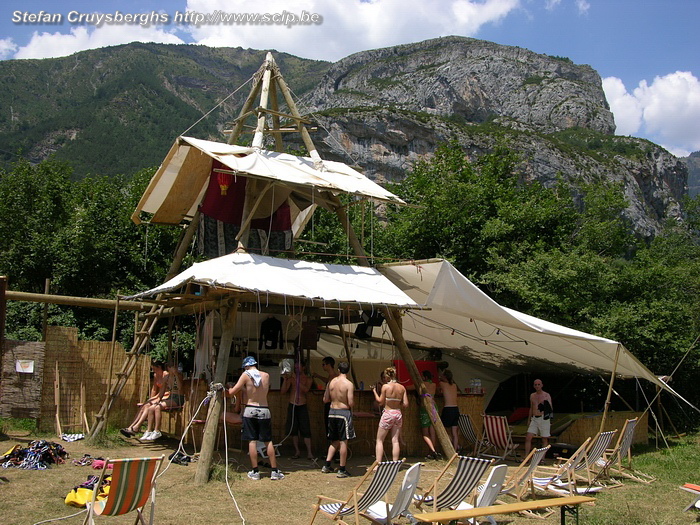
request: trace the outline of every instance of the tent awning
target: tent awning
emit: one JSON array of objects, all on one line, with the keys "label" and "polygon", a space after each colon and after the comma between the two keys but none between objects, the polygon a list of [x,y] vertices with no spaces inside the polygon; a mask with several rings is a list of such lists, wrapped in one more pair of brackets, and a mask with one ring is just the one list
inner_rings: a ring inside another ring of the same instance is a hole
[{"label": "tent awning", "polygon": [[318,307],[338,308],[340,304],[373,305],[403,308],[421,308],[418,304],[375,269],[366,267],[320,263],[269,257],[245,253],[235,253],[197,263],[160,286],[129,297],[131,299],[154,297],[158,294],[177,290],[189,283],[198,284],[219,289],[252,292],[261,297],[261,304],[265,303],[264,295],[304,299],[314,301]]},{"label": "tent awning", "polygon": [[141,212],[152,214],[150,222],[164,224],[178,224],[193,217],[206,191],[213,159],[218,160],[233,172],[243,176],[261,179],[282,186],[294,196],[310,204],[319,191],[329,191],[335,194],[343,193],[387,202],[404,203],[401,199],[350,167],[342,163],[324,160],[318,165],[310,158],[249,147],[239,146],[181,136],[177,139],[151,181],[132,215],[132,220],[137,224],[141,222]]},{"label": "tent awning", "polygon": [[503,307],[490,298],[445,260],[431,260],[426,262],[386,265],[378,269],[418,303],[425,306],[426,310],[408,312],[403,321],[404,336],[407,341],[426,347],[449,350],[457,357],[479,363],[485,367],[512,375],[527,371],[562,370],[591,372],[610,374],[614,369],[618,377],[643,378],[677,395],[669,386],[650,371],[628,350],[619,342],[568,328]]}]

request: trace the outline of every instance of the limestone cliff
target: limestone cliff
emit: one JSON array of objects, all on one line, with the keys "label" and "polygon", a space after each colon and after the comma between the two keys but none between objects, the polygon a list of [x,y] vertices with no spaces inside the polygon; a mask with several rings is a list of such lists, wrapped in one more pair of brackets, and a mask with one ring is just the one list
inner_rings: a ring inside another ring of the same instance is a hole
[{"label": "limestone cliff", "polygon": [[367,175],[378,180],[400,180],[417,160],[429,157],[440,142],[456,140],[471,157],[490,151],[498,141],[521,154],[523,176],[552,186],[560,176],[568,180],[613,180],[623,182],[629,205],[626,215],[640,235],[647,237],[656,234],[666,219],[681,217],[679,201],[687,191],[687,169],[681,161],[662,148],[646,140],[614,136],[614,121],[604,96],[600,77],[591,67],[521,49],[467,38],[451,37],[354,54],[332,65],[317,86],[303,100],[320,126],[315,139],[323,156],[361,166]]}]

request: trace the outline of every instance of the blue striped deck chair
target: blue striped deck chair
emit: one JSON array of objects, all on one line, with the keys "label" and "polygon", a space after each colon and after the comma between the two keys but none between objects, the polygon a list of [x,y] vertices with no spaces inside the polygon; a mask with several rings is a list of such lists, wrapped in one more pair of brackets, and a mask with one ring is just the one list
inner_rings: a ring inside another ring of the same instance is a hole
[{"label": "blue striped deck chair", "polygon": [[[310,521],[312,525],[319,512],[336,522],[345,524],[344,517],[354,516],[355,525],[359,525],[360,519],[360,514],[383,498],[393,483],[404,460],[375,462],[371,465],[352,491],[347,499],[343,501],[319,495]],[[365,482],[373,473],[374,475],[366,490],[362,494],[360,490]],[[331,503],[321,503],[325,500]]]},{"label": "blue striped deck chair", "polygon": [[[423,494],[414,496],[414,505],[424,512],[455,508],[461,503],[467,499],[470,494],[479,484],[489,466],[493,463],[494,459],[484,459],[455,455],[450,460],[431,485]],[[449,481],[444,488],[437,496],[431,495],[437,492],[438,484],[445,475],[449,467],[458,457],[458,463],[454,475]]]}]

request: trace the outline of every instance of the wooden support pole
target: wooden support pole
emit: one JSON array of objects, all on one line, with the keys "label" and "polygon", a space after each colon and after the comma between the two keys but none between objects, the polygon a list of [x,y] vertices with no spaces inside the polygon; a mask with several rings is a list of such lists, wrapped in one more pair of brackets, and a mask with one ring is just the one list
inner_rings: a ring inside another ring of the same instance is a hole
[{"label": "wooden support pole", "polygon": [[611,402],[611,398],[613,390],[613,386],[614,382],[621,349],[621,345],[619,343],[617,346],[615,358],[607,395],[603,413],[602,416],[599,434],[603,432],[606,421],[607,416]]},{"label": "wooden support pole", "polygon": [[[271,69],[274,62],[272,55],[268,51],[264,65],[265,69],[264,73],[263,73],[259,107],[267,110],[268,101],[270,90],[270,81],[272,73]],[[264,135],[266,116],[265,112],[259,111],[257,119],[257,124],[252,143],[252,148],[262,148]]]},{"label": "wooden support pole", "polygon": [[[208,482],[219,423],[221,416],[223,397],[223,389],[219,389],[211,400],[203,435],[200,455],[195,476],[195,484],[202,485]],[[234,335],[236,318],[238,307],[238,299],[232,306],[222,311],[222,317],[224,321],[221,340],[218,351],[216,368],[213,383],[224,385],[228,368],[229,355]]]},{"label": "wooden support pole", "polygon": [[4,352],[6,309],[7,300],[6,296],[8,279],[7,276],[0,276],[0,362],[2,362],[2,357],[4,356]]},{"label": "wooden support pole", "polygon": [[[42,317],[42,341],[46,342],[48,319],[48,305],[49,304],[45,303],[43,308]],[[50,291],[50,285],[51,281],[48,277],[45,282],[44,294],[48,295]]]},{"label": "wooden support pole", "polygon": [[239,116],[228,138],[228,144],[234,144],[238,139],[242,131],[246,118],[253,106],[254,102],[260,91],[261,87],[261,76],[266,65],[265,62],[254,76],[254,84],[239,114]]},{"label": "wooden support pole", "polygon": [[55,365],[54,394],[54,398],[56,407],[55,416],[55,420],[57,436],[61,436],[62,432],[62,429],[60,421],[60,380],[58,360],[56,358]]},{"label": "wooden support pole", "polygon": [[437,412],[433,398],[429,396],[424,384],[422,378],[411,353],[403,336],[400,324],[400,315],[398,310],[393,308],[383,308],[384,314],[388,326],[394,338],[394,341],[411,377],[416,389],[420,396],[423,405],[430,416],[436,431],[436,435],[444,452],[445,457],[451,457],[455,452],[451,439],[444,427],[441,420],[437,415]]},{"label": "wooden support pole", "polygon": [[107,379],[108,381],[108,386],[104,403],[105,409],[103,415],[102,424],[100,427],[101,432],[105,430],[108,422],[109,410],[111,407],[110,399],[112,394],[113,386],[113,367],[116,344],[116,336],[119,308],[119,294],[117,291],[113,322],[113,330],[110,351],[110,359]]}]

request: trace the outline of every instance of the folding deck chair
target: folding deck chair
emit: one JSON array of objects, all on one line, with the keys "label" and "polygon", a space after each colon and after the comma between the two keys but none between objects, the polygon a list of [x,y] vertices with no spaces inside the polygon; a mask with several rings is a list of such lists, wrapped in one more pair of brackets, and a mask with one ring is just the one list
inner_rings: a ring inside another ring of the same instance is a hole
[{"label": "folding deck chair", "polygon": [[686,506],[683,510],[685,512],[692,508],[700,508],[700,486],[695,484],[687,483],[682,486],[678,487],[681,489],[691,493],[695,496],[692,502]]},{"label": "folding deck chair", "polygon": [[[94,525],[94,515],[119,516],[136,510],[137,515],[134,524],[140,521],[141,525],[146,525],[142,511],[150,496],[151,506],[149,524],[153,525],[154,521],[156,486],[156,479],[165,455],[158,457],[133,458],[125,459],[106,459],[93,493],[92,501],[87,503],[87,514],[82,525]],[[106,476],[108,465],[112,465],[112,471],[108,497],[103,500],[97,500],[98,490]]]},{"label": "folding deck chair", "polygon": [[[507,417],[503,416],[489,415],[483,414],[484,424],[484,439],[488,445],[480,451],[479,454],[497,458],[503,460],[509,455],[516,458],[515,449],[520,445],[513,443],[510,427],[508,424]],[[494,455],[485,454],[493,449]],[[503,455],[498,455],[498,450],[503,450]]]},{"label": "folding deck chair", "polygon": [[[469,509],[477,507],[485,507],[493,505],[502,489],[506,477],[508,466],[504,464],[493,466],[484,485],[478,487],[478,494],[474,504],[464,501],[457,506],[457,510]],[[496,525],[495,519],[491,516],[486,516],[491,525]],[[473,525],[477,523],[476,518],[472,518],[469,522]]]},{"label": "folding deck chair", "polygon": [[409,507],[414,495],[420,477],[421,463],[416,463],[407,470],[401,487],[394,501],[393,505],[381,500],[368,507],[361,515],[374,523],[381,525],[391,525],[399,516],[404,515],[410,519]]},{"label": "folding deck chair", "polygon": [[[428,489],[421,495],[414,496],[414,505],[422,511],[436,511],[444,509],[453,509],[468,498],[469,494],[478,486],[481,478],[494,460],[484,459],[455,455],[448,462]],[[431,495],[437,492],[438,483],[446,473],[450,466],[458,457],[458,462],[456,472],[452,478],[437,496]]]},{"label": "folding deck chair", "polygon": [[[596,480],[612,480],[613,475],[624,477],[642,483],[649,484],[655,480],[655,477],[640,472],[633,468],[632,463],[631,447],[638,418],[635,418],[626,420],[616,444],[614,448],[606,451],[604,458],[599,459],[596,465],[598,472],[596,476]],[[622,486],[621,482],[618,481],[608,486],[615,487]],[[628,465],[624,466],[622,462],[626,456]]]},{"label": "folding deck chair", "polygon": [[547,493],[558,495],[577,495],[576,478],[575,470],[579,464],[583,461],[588,447],[591,441],[590,436],[584,442],[566,461],[557,467],[549,467],[539,466],[532,478],[532,484],[534,489]]},{"label": "folding deck chair", "polygon": [[531,496],[534,496],[534,488],[532,480],[534,473],[544,458],[551,445],[537,449],[532,449],[527,456],[504,483],[500,494],[514,497],[519,501],[523,500],[527,491],[529,491]]},{"label": "folding deck chair", "polygon": [[472,453],[473,456],[478,456],[480,450],[488,445],[482,437],[478,435],[469,414],[460,414],[458,422],[458,425],[462,434],[466,441],[468,443],[473,446]]},{"label": "folding deck chair", "polygon": [[583,494],[593,491],[597,486],[599,490],[604,487],[595,484],[596,480],[596,465],[604,456],[605,452],[608,448],[617,430],[601,432],[593,439],[587,448],[583,458],[573,469],[573,473],[578,479],[587,481],[588,490]]},{"label": "folding deck chair", "polygon": [[[345,524],[344,517],[353,515],[355,523],[359,525],[360,514],[383,498],[394,481],[404,460],[397,461],[375,462],[368,468],[366,473],[351,492],[347,499],[343,501],[319,495],[310,521],[312,525],[319,512],[336,522]],[[374,475],[365,492],[359,492],[363,484],[372,473]],[[324,499],[332,503],[321,503]]]}]

